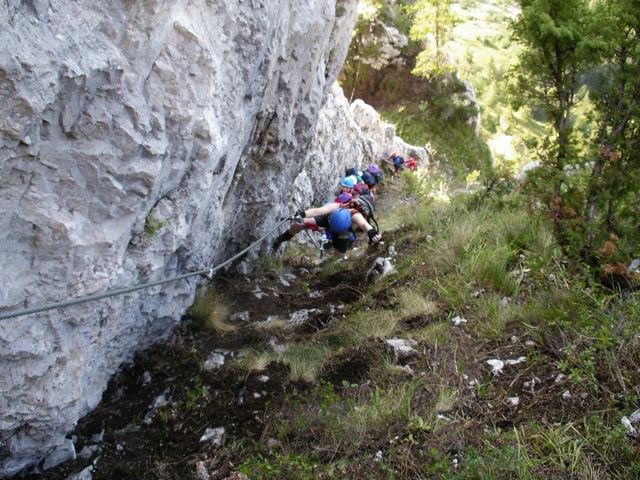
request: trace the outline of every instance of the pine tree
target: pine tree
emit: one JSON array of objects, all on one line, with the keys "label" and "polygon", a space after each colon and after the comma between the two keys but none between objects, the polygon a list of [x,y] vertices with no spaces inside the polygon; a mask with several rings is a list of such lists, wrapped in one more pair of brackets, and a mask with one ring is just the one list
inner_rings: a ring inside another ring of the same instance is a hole
[{"label": "pine tree", "polygon": [[521,13],[511,24],[514,38],[524,46],[516,70],[518,105],[526,104],[543,109],[551,122],[555,136],[546,143],[543,164],[551,177],[552,191],[549,205],[558,229],[562,231],[562,193],[567,167],[578,162],[572,115],[575,105],[577,93],[581,85],[581,76],[600,59],[599,40],[592,37],[591,16],[587,0],[520,0]]},{"label": "pine tree", "polygon": [[640,118],[640,4],[634,0],[611,0],[599,4],[595,10],[598,30],[602,35],[607,54],[605,61],[600,69],[599,82],[592,95],[597,115],[597,133],[595,141],[596,153],[588,189],[586,210],[587,214],[587,236],[584,254],[588,258],[593,255],[594,240],[598,234],[606,238],[610,234],[622,235],[623,231],[616,222],[617,215],[625,213],[632,218],[631,226],[638,223],[637,194],[640,182],[640,159],[638,150],[640,146],[639,126]]},{"label": "pine tree", "polygon": [[412,8],[415,14],[414,21],[410,33],[412,39],[421,42],[424,46],[424,50],[417,55],[415,68],[412,73],[429,79],[451,73],[454,68],[447,59],[444,47],[450,37],[451,31],[457,22],[457,18],[451,9],[452,0],[417,0]]}]

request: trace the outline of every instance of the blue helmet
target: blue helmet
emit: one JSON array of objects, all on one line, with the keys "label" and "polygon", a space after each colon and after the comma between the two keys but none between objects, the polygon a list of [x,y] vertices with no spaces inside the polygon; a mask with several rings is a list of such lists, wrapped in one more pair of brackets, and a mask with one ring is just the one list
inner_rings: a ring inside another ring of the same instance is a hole
[{"label": "blue helmet", "polygon": [[355,177],[351,176],[347,176],[349,177],[345,177],[341,182],[341,185],[348,188],[353,188],[357,182],[356,183]]},{"label": "blue helmet", "polygon": [[329,221],[330,228],[332,232],[339,234],[347,232],[350,229],[352,221],[350,212],[346,209],[340,208],[332,213],[330,216]]}]

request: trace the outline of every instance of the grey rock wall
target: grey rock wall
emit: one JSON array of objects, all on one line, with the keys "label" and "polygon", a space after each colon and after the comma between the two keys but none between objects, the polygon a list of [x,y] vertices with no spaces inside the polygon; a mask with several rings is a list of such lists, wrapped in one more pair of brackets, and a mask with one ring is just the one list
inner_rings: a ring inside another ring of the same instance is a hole
[{"label": "grey rock wall", "polygon": [[[273,228],[280,216],[292,210],[291,198],[304,205],[328,197],[345,167],[374,162],[402,144],[391,127],[382,125],[370,107],[360,105],[356,115],[334,82],[345,56],[355,18],[356,0],[171,0],[119,1],[5,0],[0,7],[0,314],[162,279],[219,263]],[[140,349],[168,334],[192,300],[197,282],[195,278],[98,301],[0,321],[0,478],[11,476],[43,459],[48,467],[74,455],[73,444],[64,436],[98,403],[110,377]]]}]

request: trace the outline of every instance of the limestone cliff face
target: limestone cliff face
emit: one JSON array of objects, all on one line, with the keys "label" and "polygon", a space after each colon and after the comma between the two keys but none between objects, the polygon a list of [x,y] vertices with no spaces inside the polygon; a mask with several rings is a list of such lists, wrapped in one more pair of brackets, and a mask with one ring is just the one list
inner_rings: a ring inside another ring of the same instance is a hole
[{"label": "limestone cliff face", "polygon": [[[290,194],[305,204],[325,196],[335,187],[344,168],[377,160],[400,143],[388,127],[376,126],[378,138],[365,139],[339,88],[333,86],[347,49],[355,19],[356,0],[172,0],[118,1],[6,0],[0,9],[0,313],[36,306],[166,278],[216,264],[264,234],[290,209]],[[113,298],[0,321],[0,477],[10,476],[44,458],[47,467],[73,455],[73,443],[64,437],[81,417],[97,405],[111,375],[138,350],[168,334],[192,300],[197,282],[193,278]]]}]

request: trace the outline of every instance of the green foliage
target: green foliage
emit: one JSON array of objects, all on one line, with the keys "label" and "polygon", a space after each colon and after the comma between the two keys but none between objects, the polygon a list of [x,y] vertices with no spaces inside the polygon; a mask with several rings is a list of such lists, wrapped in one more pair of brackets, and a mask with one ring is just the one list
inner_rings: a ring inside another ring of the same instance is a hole
[{"label": "green foliage", "polygon": [[250,478],[257,478],[265,480],[313,480],[317,478],[317,470],[318,464],[317,459],[313,459],[301,454],[291,453],[280,453],[276,452],[268,456],[259,453],[246,459],[238,467],[238,471],[245,474]]},{"label": "green foliage", "polygon": [[187,413],[193,412],[200,408],[202,404],[207,402],[209,397],[209,392],[207,387],[203,385],[202,380],[198,375],[193,380],[193,385],[185,392],[185,396],[183,404],[183,410]]},{"label": "green foliage", "polygon": [[412,73],[428,79],[442,77],[452,72],[454,68],[447,60],[445,45],[450,38],[451,31],[457,20],[451,9],[452,0],[417,0],[412,8],[415,13],[413,24],[410,31],[411,38],[422,43],[424,49],[416,56],[416,64]]},{"label": "green foliage", "polygon": [[145,224],[144,229],[147,239],[151,240],[156,237],[160,230],[169,224],[166,220],[160,220],[156,218],[155,213],[155,209],[152,208],[147,215],[145,219]]},{"label": "green foliage", "polygon": [[635,204],[635,193],[639,185],[637,145],[637,130],[636,125],[640,116],[639,100],[636,92],[640,86],[638,60],[640,53],[640,39],[637,34],[640,23],[640,6],[635,2],[624,0],[596,4],[594,15],[606,55],[605,60],[596,72],[591,93],[595,106],[595,134],[593,138],[595,157],[587,190],[585,256],[593,261],[594,253],[605,232],[633,238],[638,235],[628,235],[627,220],[634,218],[633,223],[637,225],[638,211],[630,205]]},{"label": "green foliage", "polygon": [[[516,108],[526,103],[541,109],[554,127],[554,137],[538,144],[541,159],[548,168],[545,177],[538,176],[533,183],[535,195],[542,200],[555,224],[558,238],[571,256],[587,258],[593,265],[598,262],[595,251],[612,231],[626,231],[626,221],[618,222],[617,212],[628,212],[629,198],[625,193],[637,190],[640,179],[633,173],[637,156],[629,143],[629,125],[635,122],[639,111],[637,93],[639,79],[637,61],[640,50],[640,41],[636,35],[640,10],[637,3],[624,0],[609,2],[588,2],[584,0],[573,0],[569,2],[520,2],[523,7],[522,14],[511,24],[514,36],[523,46],[514,76],[516,80],[512,90],[517,96]],[[616,265],[606,264],[599,268],[613,270],[629,284],[629,275]],[[594,157],[591,167],[587,170],[580,167]],[[580,104],[593,106],[580,109]]]}]

